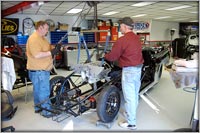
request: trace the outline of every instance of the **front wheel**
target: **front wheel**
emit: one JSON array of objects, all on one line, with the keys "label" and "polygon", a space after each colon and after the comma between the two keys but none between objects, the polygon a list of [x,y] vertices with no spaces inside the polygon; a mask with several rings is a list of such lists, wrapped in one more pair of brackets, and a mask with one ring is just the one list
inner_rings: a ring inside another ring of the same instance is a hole
[{"label": "front wheel", "polygon": [[50,95],[51,103],[54,105],[59,105],[63,103],[64,93],[66,91],[70,89],[70,85],[68,81],[69,80],[64,79],[66,78],[62,76],[57,76],[53,77],[50,81]]},{"label": "front wheel", "polygon": [[107,123],[112,122],[114,120],[118,113],[120,108],[121,99],[120,98],[120,93],[118,88],[114,86],[110,86],[110,87],[103,89],[99,96],[99,98],[97,106],[97,114],[101,121]]}]

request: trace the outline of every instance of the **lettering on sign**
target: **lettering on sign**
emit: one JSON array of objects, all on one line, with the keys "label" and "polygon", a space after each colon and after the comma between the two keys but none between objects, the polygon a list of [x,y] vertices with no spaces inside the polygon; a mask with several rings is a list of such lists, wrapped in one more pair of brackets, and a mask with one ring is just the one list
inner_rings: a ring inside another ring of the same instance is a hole
[{"label": "lettering on sign", "polygon": [[147,22],[134,22],[134,29],[137,30],[144,30],[149,28],[149,23]]},{"label": "lettering on sign", "polygon": [[19,19],[2,19],[1,26],[1,34],[6,35],[17,35],[18,29],[18,27]]}]

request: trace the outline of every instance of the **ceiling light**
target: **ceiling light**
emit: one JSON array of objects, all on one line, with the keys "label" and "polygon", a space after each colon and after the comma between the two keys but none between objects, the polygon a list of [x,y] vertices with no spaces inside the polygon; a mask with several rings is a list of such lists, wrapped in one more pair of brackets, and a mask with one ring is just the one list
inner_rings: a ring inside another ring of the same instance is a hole
[{"label": "ceiling light", "polygon": [[188,12],[190,13],[197,14],[199,12],[196,11],[192,11],[194,12]]},{"label": "ceiling light", "polygon": [[178,19],[174,19],[177,20],[187,20],[189,18],[180,18]]},{"label": "ceiling light", "polygon": [[132,5],[130,6],[133,6],[140,7],[148,5],[155,3],[157,2],[140,2]]},{"label": "ceiling light", "polygon": [[131,17],[140,17],[148,15],[146,14],[140,14],[136,15]]},{"label": "ceiling light", "polygon": [[198,20],[191,20],[193,21],[188,21],[191,22],[198,22]]},{"label": "ceiling light", "polygon": [[182,6],[181,6],[170,8],[164,10],[177,10],[185,8],[188,8],[192,6],[184,5]]},{"label": "ceiling light", "polygon": [[102,15],[112,15],[117,13],[119,12],[112,11],[110,12],[108,12]]},{"label": "ceiling light", "polygon": [[66,13],[75,13],[73,14],[81,12],[83,10],[81,9],[72,9],[70,10]]},{"label": "ceiling light", "polygon": [[170,18],[172,16],[163,16],[165,17],[160,17],[154,19],[161,19]]}]

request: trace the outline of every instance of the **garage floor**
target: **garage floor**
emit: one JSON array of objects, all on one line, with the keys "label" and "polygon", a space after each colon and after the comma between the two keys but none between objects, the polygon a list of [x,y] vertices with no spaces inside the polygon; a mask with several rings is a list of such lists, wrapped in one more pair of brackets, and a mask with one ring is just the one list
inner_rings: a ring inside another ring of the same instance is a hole
[{"label": "garage floor", "polygon": [[[155,87],[148,91],[148,95],[154,99],[158,103],[154,105],[156,105],[160,111],[158,113],[154,110],[142,99],[140,99],[138,108],[137,113],[137,131],[173,131],[180,128],[190,128],[190,122],[194,103],[195,93],[191,93],[187,92],[182,89],[176,89],[171,79],[168,71],[164,70],[160,81]],[[11,120],[7,121],[3,121],[1,126],[4,127],[11,125],[15,127],[16,131],[77,131],[127,131],[118,126],[119,122],[124,120],[122,113],[124,109],[123,106],[123,101],[120,111],[119,116],[117,120],[113,122],[113,124],[110,129],[102,125],[96,126],[96,123],[98,119],[97,115],[95,110],[90,110],[80,116],[76,117],[72,116],[59,123],[51,119],[53,118],[45,118],[39,115],[34,113],[33,104],[32,89],[31,84],[28,88],[28,93],[27,102],[25,102],[25,94],[26,90],[25,87],[18,90],[13,90],[12,93],[15,100],[15,105],[17,105],[18,109],[15,115]],[[58,69],[58,74],[65,76],[70,72],[63,69]]]}]

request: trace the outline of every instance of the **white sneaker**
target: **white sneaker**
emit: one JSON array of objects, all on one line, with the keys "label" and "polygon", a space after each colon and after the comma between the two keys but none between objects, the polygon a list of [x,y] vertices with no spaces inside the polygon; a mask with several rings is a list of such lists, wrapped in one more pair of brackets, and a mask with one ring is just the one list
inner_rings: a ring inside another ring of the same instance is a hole
[{"label": "white sneaker", "polygon": [[126,122],[123,122],[119,123],[119,126],[125,129],[134,130],[138,129],[137,128],[136,125],[130,125]]}]

